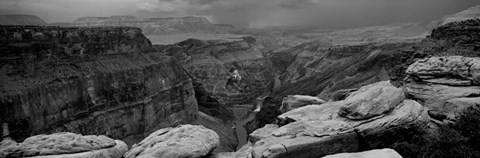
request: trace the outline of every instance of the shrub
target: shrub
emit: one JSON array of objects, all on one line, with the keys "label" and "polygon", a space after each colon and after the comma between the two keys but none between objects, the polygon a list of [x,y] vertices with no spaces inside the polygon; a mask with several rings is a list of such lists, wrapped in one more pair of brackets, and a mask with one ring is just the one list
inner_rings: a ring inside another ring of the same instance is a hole
[{"label": "shrub", "polygon": [[477,108],[471,108],[466,110],[456,124],[440,126],[436,132],[429,132],[426,130],[411,137],[411,139],[396,143],[390,146],[406,158],[428,158],[432,157],[439,158],[451,158],[455,157],[462,158],[475,158],[480,157],[480,110]]}]

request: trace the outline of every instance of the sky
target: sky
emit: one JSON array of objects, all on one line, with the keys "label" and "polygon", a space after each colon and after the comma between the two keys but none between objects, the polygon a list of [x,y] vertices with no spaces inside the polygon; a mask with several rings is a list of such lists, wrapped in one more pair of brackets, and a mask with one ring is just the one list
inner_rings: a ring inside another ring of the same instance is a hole
[{"label": "sky", "polygon": [[240,27],[290,26],[310,26],[328,29],[383,25],[394,23],[415,22],[428,22],[469,8],[480,4],[480,0],[0,0],[0,14],[25,14],[36,15],[49,23],[58,22],[71,22],[80,17],[91,16],[132,15],[141,18],[166,17],[193,16],[204,16],[214,23],[223,24],[230,24]]}]

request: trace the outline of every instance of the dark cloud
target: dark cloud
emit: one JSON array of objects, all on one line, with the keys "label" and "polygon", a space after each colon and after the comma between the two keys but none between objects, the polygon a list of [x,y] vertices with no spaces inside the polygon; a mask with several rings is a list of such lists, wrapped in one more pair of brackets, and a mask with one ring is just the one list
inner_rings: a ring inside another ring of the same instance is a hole
[{"label": "dark cloud", "polygon": [[204,16],[216,23],[226,23],[248,27],[259,27],[273,25],[289,25],[316,26],[324,28],[349,28],[363,26],[381,25],[393,23],[416,21],[431,21],[463,10],[480,3],[478,0],[0,0],[0,14],[31,14],[39,16],[49,22],[70,22],[79,17],[90,16],[133,15],[142,18],[174,16]]}]

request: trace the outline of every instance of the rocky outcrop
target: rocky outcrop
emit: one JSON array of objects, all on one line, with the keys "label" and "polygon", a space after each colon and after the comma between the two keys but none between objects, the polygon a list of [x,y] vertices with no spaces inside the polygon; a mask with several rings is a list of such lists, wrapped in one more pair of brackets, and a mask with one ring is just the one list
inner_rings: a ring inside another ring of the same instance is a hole
[{"label": "rocky outcrop", "polygon": [[402,158],[402,156],[394,150],[392,149],[388,149],[379,149],[366,151],[362,152],[354,153],[343,153],[331,155],[329,155],[322,158],[374,158],[372,157],[379,158]]},{"label": "rocky outcrop", "polygon": [[95,28],[77,27],[28,27],[0,27],[4,30],[0,39],[5,44],[0,46],[4,55],[0,58],[2,72],[0,76],[1,83],[0,102],[0,122],[5,122],[9,124],[12,138],[21,140],[23,136],[64,131],[85,134],[106,135],[113,138],[122,140],[129,144],[139,141],[146,135],[159,129],[193,121],[196,117],[198,110],[192,81],[178,63],[171,58],[160,53],[145,53],[141,51],[151,46],[149,41],[141,34],[141,30],[137,28],[119,27]]},{"label": "rocky outcrop", "polygon": [[0,25],[47,25],[47,23],[42,19],[36,16],[32,15],[0,15]]},{"label": "rocky outcrop", "polygon": [[32,157],[39,158],[43,157],[81,158],[85,158],[90,157],[95,158],[99,158],[103,157],[108,158],[121,158],[128,149],[127,145],[122,141],[116,140],[103,136],[98,136],[92,135],[84,136],[72,133],[56,133],[48,135],[38,135],[27,138],[21,144],[8,139],[4,140],[0,143],[1,148],[0,151],[0,157]]},{"label": "rocky outcrop", "polygon": [[125,158],[143,158],[158,157],[181,158],[185,157],[198,158],[205,156],[213,151],[219,144],[219,138],[217,134],[213,131],[206,128],[202,126],[188,125],[182,125],[175,128],[167,128],[161,129],[151,134],[141,142],[132,146],[132,149],[125,154]]},{"label": "rocky outcrop", "polygon": [[434,118],[441,121],[445,119],[452,121],[455,121],[463,111],[471,107],[475,107],[478,102],[477,98],[480,93],[480,79],[479,66],[480,60],[477,58],[458,56],[443,56],[439,57],[431,57],[418,60],[407,69],[406,73],[410,75],[407,79],[406,90],[411,96],[422,101],[430,110],[429,114]]},{"label": "rocky outcrop", "polygon": [[439,84],[455,86],[463,86],[480,85],[480,58],[474,58],[459,56],[445,56],[441,57],[432,57],[418,60],[407,68],[406,73],[419,79],[416,79],[421,81],[435,84]]},{"label": "rocky outcrop", "polygon": [[[253,132],[250,136],[254,141],[252,152],[253,155],[272,155],[272,157],[283,156],[325,156],[325,152],[319,151],[315,151],[316,155],[308,155],[311,153],[303,150],[311,145],[313,146],[329,142],[326,140],[320,140],[333,137],[338,138],[338,145],[329,146],[334,148],[319,147],[308,151],[328,149],[327,151],[336,151],[336,147],[341,147],[352,152],[357,151],[359,147],[366,148],[376,148],[390,145],[409,136],[408,133],[415,132],[427,126],[429,121],[429,117],[426,109],[416,101],[405,99],[403,89],[394,87],[389,81],[383,81],[365,86],[354,92],[346,99],[342,101],[333,102],[329,102],[319,105],[310,105],[294,109],[278,116],[278,122],[279,126],[271,125],[259,129]],[[341,135],[345,131],[355,131],[353,135]],[[350,141],[340,141],[344,138],[348,138]]]},{"label": "rocky outcrop", "polygon": [[211,33],[216,32],[229,31],[231,26],[225,25],[215,25],[209,22],[206,18],[202,17],[177,17],[157,18],[139,19],[135,17],[130,15],[124,16],[97,17],[83,17],[78,19],[73,22],[73,25],[80,26],[122,26],[137,27],[142,29],[145,34],[157,34],[180,33],[209,32]]},{"label": "rocky outcrop", "polygon": [[317,97],[302,95],[288,95],[288,96],[283,98],[281,107],[280,107],[279,111],[282,113],[284,113],[293,109],[301,107],[308,105],[315,104],[320,104],[325,103],[325,101]]}]

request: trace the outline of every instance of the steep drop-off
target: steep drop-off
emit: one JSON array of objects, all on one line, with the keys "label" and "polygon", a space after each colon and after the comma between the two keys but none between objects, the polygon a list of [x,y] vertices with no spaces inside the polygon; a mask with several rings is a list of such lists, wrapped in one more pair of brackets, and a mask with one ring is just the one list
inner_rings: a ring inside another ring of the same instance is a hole
[{"label": "steep drop-off", "polygon": [[406,43],[384,43],[348,46],[325,47],[322,43],[314,42],[303,44],[286,51],[274,53],[271,58],[273,64],[281,75],[280,80],[282,84],[278,88],[274,89],[271,95],[267,98],[261,111],[254,122],[249,123],[249,130],[251,131],[268,123],[274,121],[274,117],[279,114],[278,111],[282,98],[288,95],[301,94],[317,96],[326,100],[339,100],[349,92],[342,89],[354,89],[364,85],[384,80],[392,80],[396,86],[403,84],[403,79],[408,75],[404,72],[410,64],[419,59],[429,56],[436,56],[459,55],[473,57],[478,56],[480,48],[478,33],[480,20],[477,19],[447,24],[433,30],[430,36],[420,42]]},{"label": "steep drop-off", "polygon": [[1,65],[0,122],[8,123],[12,139],[21,139],[28,135],[66,131],[84,134],[106,135],[116,139],[121,139],[130,144],[142,139],[152,132],[159,129],[193,121],[196,117],[198,110],[195,94],[191,80],[181,66],[170,57],[157,53],[145,53],[141,50],[147,50],[152,46],[138,28],[122,27],[91,28],[83,27],[48,27],[20,26],[11,27],[5,26],[0,28],[0,49],[2,53],[0,60]]}]

